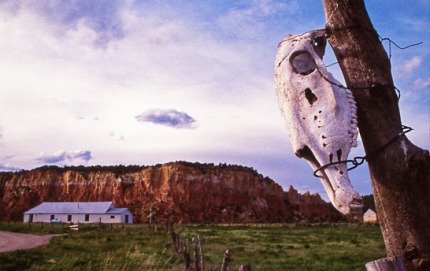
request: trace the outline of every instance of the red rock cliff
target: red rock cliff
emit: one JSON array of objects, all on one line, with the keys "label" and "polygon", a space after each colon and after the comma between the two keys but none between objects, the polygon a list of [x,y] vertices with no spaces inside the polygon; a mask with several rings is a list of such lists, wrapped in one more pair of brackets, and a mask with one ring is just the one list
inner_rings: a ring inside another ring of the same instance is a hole
[{"label": "red rock cliff", "polygon": [[12,173],[8,172],[0,173],[0,220],[21,220],[25,211],[44,201],[113,201],[116,207],[128,207],[133,214],[135,222],[144,222],[151,213],[155,221],[162,222],[169,220],[176,223],[267,222],[288,222],[300,220],[317,221],[330,221],[342,219],[340,215],[317,195],[300,195],[292,187],[287,193],[272,180],[259,174],[255,170],[241,166],[219,165],[182,162],[175,162],[162,165],[143,167],[132,166],[100,167],[44,167],[32,170]]}]

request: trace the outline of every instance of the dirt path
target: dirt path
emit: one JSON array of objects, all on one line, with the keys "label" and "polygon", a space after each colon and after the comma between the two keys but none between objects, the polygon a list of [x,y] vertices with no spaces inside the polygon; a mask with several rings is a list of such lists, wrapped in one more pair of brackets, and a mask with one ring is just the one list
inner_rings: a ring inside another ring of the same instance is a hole
[{"label": "dirt path", "polygon": [[49,243],[50,238],[58,235],[41,235],[27,234],[10,232],[0,231],[0,252],[4,252],[16,250],[21,249],[27,249],[45,245]]}]

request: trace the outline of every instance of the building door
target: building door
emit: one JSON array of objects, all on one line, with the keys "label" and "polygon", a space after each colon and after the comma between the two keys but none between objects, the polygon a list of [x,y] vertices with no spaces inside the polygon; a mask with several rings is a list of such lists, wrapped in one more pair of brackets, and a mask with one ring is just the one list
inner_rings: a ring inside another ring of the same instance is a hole
[{"label": "building door", "polygon": [[129,215],[125,215],[125,223],[128,224],[129,222]]},{"label": "building door", "polygon": [[28,222],[32,223],[33,221],[33,214],[30,214],[29,217],[29,221]]},{"label": "building door", "polygon": [[70,222],[72,221],[72,215],[68,215],[67,217],[67,221]]},{"label": "building door", "polygon": [[50,220],[51,222],[54,218],[55,220],[55,215],[50,215]]},{"label": "building door", "polygon": [[88,222],[89,220],[89,214],[85,214],[85,221]]}]

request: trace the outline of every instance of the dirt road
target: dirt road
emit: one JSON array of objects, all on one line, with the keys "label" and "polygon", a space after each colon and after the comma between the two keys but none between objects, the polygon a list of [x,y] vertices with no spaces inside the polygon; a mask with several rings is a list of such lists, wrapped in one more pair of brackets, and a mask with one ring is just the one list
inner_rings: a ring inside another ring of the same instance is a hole
[{"label": "dirt road", "polygon": [[10,232],[0,231],[0,252],[11,251],[21,249],[27,249],[36,247],[48,244],[51,237],[57,235],[38,235],[18,233]]}]

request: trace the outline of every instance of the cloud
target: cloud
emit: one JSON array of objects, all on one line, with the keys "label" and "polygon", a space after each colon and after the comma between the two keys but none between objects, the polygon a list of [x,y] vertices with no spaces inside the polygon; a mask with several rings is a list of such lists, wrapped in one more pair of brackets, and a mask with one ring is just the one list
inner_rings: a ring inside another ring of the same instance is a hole
[{"label": "cloud", "polygon": [[429,29],[429,24],[428,15],[426,11],[423,15],[424,16],[417,15],[419,14],[415,14],[412,16],[406,16],[402,10],[402,14],[399,14],[399,16],[396,16],[399,23],[398,25],[404,29],[411,32],[415,31],[421,34]]},{"label": "cloud", "polygon": [[0,164],[0,171],[18,171],[22,169],[15,167],[8,164]]},{"label": "cloud", "polygon": [[419,78],[414,81],[414,88],[417,89],[424,89],[430,86],[430,78]]},{"label": "cloud", "polygon": [[187,114],[173,109],[151,109],[135,117],[140,122],[147,122],[162,125],[173,128],[184,128],[186,129],[195,128],[196,120]]},{"label": "cloud", "polygon": [[109,133],[110,137],[113,138],[117,139],[119,141],[124,141],[125,139],[125,137],[123,135],[119,134],[118,134],[114,131],[113,131]]},{"label": "cloud", "polygon": [[3,171],[18,171],[22,169],[22,168],[17,167],[13,165],[15,163],[8,162],[14,159],[14,155],[5,155],[7,156],[0,157],[0,172]]},{"label": "cloud", "polygon": [[413,73],[417,68],[419,68],[422,62],[422,57],[416,56],[414,56],[414,57],[410,59],[403,64],[403,68],[402,69],[404,74],[408,75]]},{"label": "cloud", "polygon": [[91,153],[90,151],[79,151],[81,150],[67,152],[63,150],[56,153],[49,155],[42,154],[37,160],[49,164],[54,164],[66,162],[73,162],[76,160],[82,160],[86,162],[87,162],[92,158]]},{"label": "cloud", "polygon": [[[19,0],[11,2],[0,3],[3,8],[13,13],[17,14],[24,11],[30,11],[40,15],[52,24],[61,25],[66,29],[74,29],[77,31],[84,26],[90,30],[96,35],[92,41],[97,45],[106,45],[110,40],[122,38],[124,35],[119,11],[125,2],[115,0],[89,1],[84,0],[64,1],[60,2],[45,0],[36,0],[24,1]],[[58,36],[68,35],[67,31],[57,31]]]},{"label": "cloud", "polygon": [[[254,167],[262,173],[285,183],[309,178],[309,185],[315,187],[311,169],[302,160],[292,164],[288,159],[295,159],[277,104],[273,84],[273,63],[278,43],[286,33],[298,33],[323,27],[325,21],[321,2],[291,0],[205,1],[171,1],[101,0],[97,1],[79,0],[52,1],[48,0],[0,0],[0,49],[8,54],[2,54],[0,64],[0,80],[5,91],[0,91],[0,111],[2,115],[0,135],[1,153],[14,155],[13,159],[2,158],[0,166],[16,165],[22,168],[31,168],[43,163],[61,163],[116,164],[157,163],[182,160],[244,164]],[[423,126],[415,111],[424,106],[428,74],[423,67],[428,61],[427,47],[420,46],[402,52],[402,58],[392,58],[399,63],[392,66],[401,77],[403,64],[412,72],[397,82],[401,90],[424,86],[424,91],[406,92],[401,101],[411,113],[413,127]],[[390,35],[393,40],[400,40],[401,46],[420,41],[426,35],[414,36],[408,31],[400,36]],[[333,54],[329,54],[326,59],[327,63],[335,62]],[[186,131],[177,128],[195,128],[197,123],[199,129]],[[162,110],[153,108],[174,108],[180,110]],[[418,18],[412,12],[407,18]],[[72,151],[82,148],[92,151]],[[179,111],[185,109],[190,115]]]},{"label": "cloud", "polygon": [[217,22],[221,28],[225,31],[231,32],[235,35],[248,36],[252,38],[266,30],[267,26],[265,22],[268,18],[281,14],[289,14],[300,11],[299,5],[297,1],[290,1],[286,3],[280,1],[266,0],[254,0],[245,3],[247,4],[232,7],[229,11],[218,18]]}]

